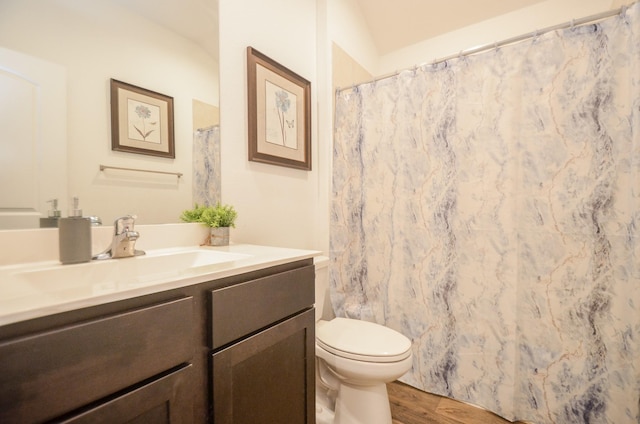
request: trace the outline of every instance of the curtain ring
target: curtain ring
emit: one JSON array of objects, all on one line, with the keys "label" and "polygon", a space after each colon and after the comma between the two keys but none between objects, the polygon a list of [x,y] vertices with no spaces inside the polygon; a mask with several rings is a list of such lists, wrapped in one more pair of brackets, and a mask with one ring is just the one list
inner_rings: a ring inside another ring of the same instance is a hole
[{"label": "curtain ring", "polygon": [[627,15],[628,5],[622,5],[620,9],[620,17],[623,21],[624,23],[628,23],[627,19]]},{"label": "curtain ring", "polygon": [[575,29],[575,19],[573,18],[572,17],[570,27],[571,31],[574,31]]}]

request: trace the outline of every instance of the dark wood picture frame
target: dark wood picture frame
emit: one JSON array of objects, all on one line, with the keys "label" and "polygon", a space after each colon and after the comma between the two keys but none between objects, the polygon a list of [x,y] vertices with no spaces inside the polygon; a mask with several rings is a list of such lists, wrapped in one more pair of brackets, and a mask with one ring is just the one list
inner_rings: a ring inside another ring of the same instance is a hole
[{"label": "dark wood picture frame", "polygon": [[248,103],[248,160],[304,170],[311,170],[311,115],[310,82],[251,47],[247,47]]},{"label": "dark wood picture frame", "polygon": [[110,79],[111,108],[111,126],[112,150],[140,154],[171,158],[175,158],[174,119],[173,98],[168,96],[113,79]]}]

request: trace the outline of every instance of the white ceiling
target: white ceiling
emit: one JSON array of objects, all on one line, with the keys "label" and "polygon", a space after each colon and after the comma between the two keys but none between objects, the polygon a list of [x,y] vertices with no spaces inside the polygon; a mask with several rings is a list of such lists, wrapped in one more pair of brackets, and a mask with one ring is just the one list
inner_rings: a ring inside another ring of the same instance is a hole
[{"label": "white ceiling", "polygon": [[[546,0],[356,0],[363,14],[378,50],[381,55],[418,42],[506,13]],[[113,0],[124,6],[196,42],[217,58],[217,33],[218,9],[217,0]]]},{"label": "white ceiling", "polygon": [[135,12],[197,43],[206,51],[214,57],[218,58],[218,0],[113,0]]},{"label": "white ceiling", "polygon": [[[524,8],[547,0],[355,0],[361,10],[379,54],[383,55],[399,49],[470,25]],[[182,34],[195,41],[217,58],[218,52],[218,0],[113,0],[156,22]],[[636,0],[612,0],[612,8],[631,3]]]},{"label": "white ceiling", "polygon": [[445,33],[538,3],[545,0],[356,0],[361,9],[379,53],[383,55],[390,52]]}]

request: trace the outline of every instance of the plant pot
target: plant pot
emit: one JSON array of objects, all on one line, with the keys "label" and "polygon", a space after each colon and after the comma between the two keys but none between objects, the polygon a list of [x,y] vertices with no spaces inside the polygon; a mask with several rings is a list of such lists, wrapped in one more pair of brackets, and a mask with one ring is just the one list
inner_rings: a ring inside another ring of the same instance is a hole
[{"label": "plant pot", "polygon": [[229,245],[229,227],[217,227],[210,229],[210,241],[209,245],[214,246],[225,246]]}]

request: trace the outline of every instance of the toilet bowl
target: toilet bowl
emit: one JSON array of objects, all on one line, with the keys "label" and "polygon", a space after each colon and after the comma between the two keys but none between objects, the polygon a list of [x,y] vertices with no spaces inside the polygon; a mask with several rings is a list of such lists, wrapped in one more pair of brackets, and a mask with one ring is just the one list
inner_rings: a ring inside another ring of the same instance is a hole
[{"label": "toilet bowl", "polygon": [[[408,338],[396,331],[378,324],[354,319],[327,317],[327,310],[323,292],[316,294],[316,309],[324,310],[324,316],[316,315],[316,378],[317,424],[391,424],[391,416],[386,384],[404,375],[411,367],[412,362],[411,343]],[[328,282],[320,281],[326,274],[326,269],[318,269],[318,260],[316,260],[316,287],[326,284],[328,289]],[[326,262],[319,262],[327,268]]]}]

